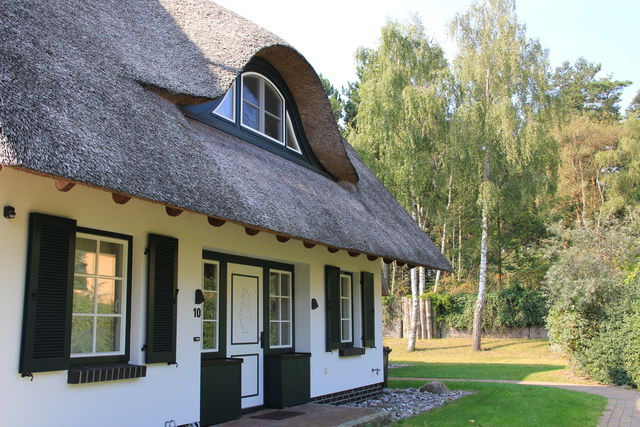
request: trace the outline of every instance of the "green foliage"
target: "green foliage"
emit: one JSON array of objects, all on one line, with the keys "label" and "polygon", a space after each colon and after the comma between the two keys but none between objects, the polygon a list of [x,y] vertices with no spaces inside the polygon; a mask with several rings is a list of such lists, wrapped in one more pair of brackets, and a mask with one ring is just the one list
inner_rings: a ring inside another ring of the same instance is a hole
[{"label": "green foliage", "polygon": [[343,103],[339,93],[337,89],[333,86],[331,82],[321,74],[318,74],[319,77],[326,95],[329,100],[331,107],[333,116],[338,124],[343,116]]},{"label": "green foliage", "polygon": [[601,382],[619,384],[638,384],[640,370],[637,353],[640,343],[637,332],[640,307],[640,281],[638,277],[640,254],[638,243],[640,236],[640,221],[632,218],[622,222],[615,222],[607,226],[572,230],[559,230],[555,248],[557,252],[557,261],[548,271],[546,289],[550,304],[547,322],[551,340],[568,354],[574,367]]},{"label": "green foliage", "polygon": [[[519,328],[544,325],[544,321],[547,314],[546,299],[540,291],[524,288],[518,285],[513,285],[502,290],[487,292],[485,306],[483,314],[483,331],[488,332],[493,332],[509,328]],[[477,296],[473,293],[446,294],[430,293],[424,296],[430,299],[447,325],[456,329],[471,329],[473,318],[473,314]]]}]

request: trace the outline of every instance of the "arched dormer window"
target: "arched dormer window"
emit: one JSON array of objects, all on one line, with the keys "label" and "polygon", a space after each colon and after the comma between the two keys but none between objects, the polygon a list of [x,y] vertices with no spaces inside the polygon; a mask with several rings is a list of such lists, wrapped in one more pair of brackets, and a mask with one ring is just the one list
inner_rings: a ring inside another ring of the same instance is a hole
[{"label": "arched dormer window", "polygon": [[187,115],[270,151],[281,155],[297,163],[325,174],[326,172],[319,163],[308,145],[296,107],[286,85],[275,69],[265,61],[255,57],[247,66],[244,72],[239,75],[225,94],[214,101],[194,106],[187,106],[182,109]]}]

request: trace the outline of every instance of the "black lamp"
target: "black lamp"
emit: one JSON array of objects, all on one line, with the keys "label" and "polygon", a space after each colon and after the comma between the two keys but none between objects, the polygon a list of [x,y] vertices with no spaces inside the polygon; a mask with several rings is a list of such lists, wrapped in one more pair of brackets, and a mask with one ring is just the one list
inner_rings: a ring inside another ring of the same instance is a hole
[{"label": "black lamp", "polygon": [[319,305],[316,299],[314,298],[312,298],[311,302],[311,306],[312,310],[318,309]]},{"label": "black lamp", "polygon": [[3,207],[3,213],[4,217],[8,219],[12,219],[15,218],[16,214],[15,208],[13,206],[7,205]]},{"label": "black lamp", "polygon": [[195,294],[195,304],[200,304],[204,302],[205,300],[204,294],[203,293],[201,289],[196,289]]}]

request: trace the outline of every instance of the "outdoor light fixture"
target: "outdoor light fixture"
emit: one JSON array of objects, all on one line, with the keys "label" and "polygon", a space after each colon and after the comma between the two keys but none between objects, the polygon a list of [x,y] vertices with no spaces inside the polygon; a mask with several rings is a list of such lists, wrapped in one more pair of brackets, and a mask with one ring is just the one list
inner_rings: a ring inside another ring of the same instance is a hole
[{"label": "outdoor light fixture", "polygon": [[204,302],[205,300],[204,294],[203,293],[201,289],[196,289],[195,294],[195,304],[200,304]]},{"label": "outdoor light fixture", "polygon": [[312,298],[311,305],[312,310],[318,309],[319,305],[316,299],[314,298]]},{"label": "outdoor light fixture", "polygon": [[8,219],[12,219],[15,218],[16,214],[15,208],[13,206],[7,205],[5,207],[4,205],[3,213],[4,217]]}]

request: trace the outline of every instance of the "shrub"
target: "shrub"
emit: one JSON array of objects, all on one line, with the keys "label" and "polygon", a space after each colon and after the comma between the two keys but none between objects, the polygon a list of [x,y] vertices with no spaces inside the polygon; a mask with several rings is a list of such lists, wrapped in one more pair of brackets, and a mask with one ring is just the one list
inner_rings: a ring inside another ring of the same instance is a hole
[{"label": "shrub", "polygon": [[605,383],[638,385],[640,380],[640,338],[638,332],[640,328],[640,285],[639,272],[640,248],[637,243],[639,235],[637,228],[628,223],[614,227],[565,231],[560,235],[564,242],[564,249],[560,251],[556,262],[547,273],[547,293],[550,303],[547,325],[552,343],[559,345],[568,355],[574,367],[597,380]]}]

